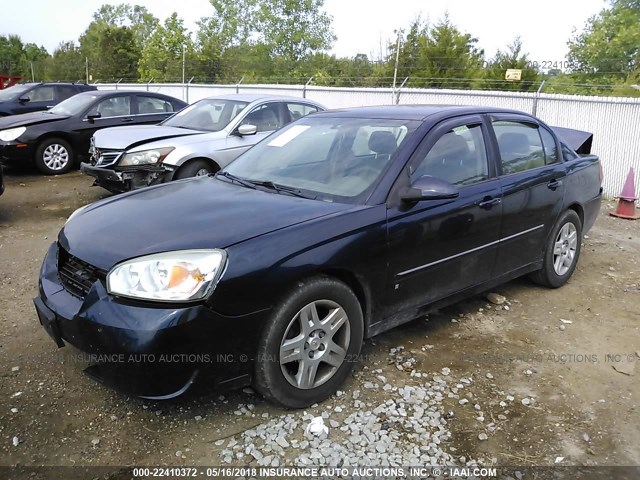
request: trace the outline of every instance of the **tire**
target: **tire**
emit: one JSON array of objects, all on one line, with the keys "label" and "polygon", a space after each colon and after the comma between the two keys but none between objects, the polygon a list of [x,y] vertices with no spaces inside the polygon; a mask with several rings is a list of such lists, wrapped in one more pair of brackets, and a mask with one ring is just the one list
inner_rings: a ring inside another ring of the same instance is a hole
[{"label": "tire", "polygon": [[181,167],[176,174],[176,179],[183,179],[198,176],[204,176],[208,175],[217,171],[210,163],[205,160],[195,160],[189,162]]},{"label": "tire", "polygon": [[48,138],[41,142],[36,150],[35,157],[35,162],[36,166],[40,172],[46,175],[50,175],[63,174],[68,172],[74,167],[74,153],[69,143],[62,139],[58,138]]},{"label": "tire", "polygon": [[[302,281],[275,307],[266,324],[259,343],[255,365],[254,387],[271,402],[289,408],[302,408],[324,400],[337,390],[350,372],[362,346],[364,325],[361,307],[355,295],[343,282],[327,277],[318,277]],[[332,328],[320,322],[333,318]],[[304,318],[315,318],[316,325],[311,325]],[[340,318],[345,319],[338,325],[334,324]]]},{"label": "tire", "polygon": [[531,278],[535,283],[552,288],[558,288],[565,284],[572,275],[576,267],[581,252],[582,232],[582,225],[579,217],[575,211],[569,210],[561,215],[551,232],[544,254],[542,269],[531,274]]}]

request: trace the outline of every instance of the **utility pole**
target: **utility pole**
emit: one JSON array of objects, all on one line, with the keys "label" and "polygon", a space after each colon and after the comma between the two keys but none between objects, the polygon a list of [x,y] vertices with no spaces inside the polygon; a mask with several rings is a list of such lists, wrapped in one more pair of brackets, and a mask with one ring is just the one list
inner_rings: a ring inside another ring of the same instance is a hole
[{"label": "utility pole", "polygon": [[89,70],[88,61],[88,57],[85,57],[85,83],[88,84],[89,82]]},{"label": "utility pole", "polygon": [[183,93],[182,97],[184,101],[185,98],[185,92],[186,88],[185,83],[185,66],[186,52],[185,45],[183,42],[182,49],[182,77]]},{"label": "utility pole", "polygon": [[35,82],[35,78],[34,71],[33,62],[30,62],[31,73],[32,77],[32,82]]},{"label": "utility pole", "polygon": [[395,100],[395,96],[397,77],[399,61],[399,53],[401,36],[402,30],[398,30],[398,34],[396,52],[395,66],[394,71],[393,88],[393,92],[394,98]]}]

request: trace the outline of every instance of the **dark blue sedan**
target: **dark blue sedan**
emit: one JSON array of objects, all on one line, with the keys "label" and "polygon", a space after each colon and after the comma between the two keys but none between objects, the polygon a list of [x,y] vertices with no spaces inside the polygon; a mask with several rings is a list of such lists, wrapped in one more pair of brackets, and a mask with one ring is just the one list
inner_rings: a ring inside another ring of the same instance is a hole
[{"label": "dark blue sedan", "polygon": [[594,224],[602,200],[598,157],[577,153],[540,120],[520,112],[485,108],[430,106],[391,106],[338,110],[314,114],[293,123],[265,139],[215,175],[152,187],[96,202],[73,213],[48,252],[41,271],[39,296],[34,300],[40,321],[59,346],[69,343],[98,357],[103,379],[160,378],[151,391],[132,380],[141,396],[164,398],[184,392],[199,376],[218,386],[252,384],[269,400],[290,407],[302,407],[326,398],[340,386],[357,360],[363,340],[423,314],[528,273],[537,283],[558,288],[571,277],[579,257],[582,235]]}]

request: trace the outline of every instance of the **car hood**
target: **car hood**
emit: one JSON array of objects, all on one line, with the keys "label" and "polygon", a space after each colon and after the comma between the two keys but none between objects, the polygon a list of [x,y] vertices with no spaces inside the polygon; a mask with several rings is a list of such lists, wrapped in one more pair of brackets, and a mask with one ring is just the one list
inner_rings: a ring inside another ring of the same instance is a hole
[{"label": "car hood", "polygon": [[9,116],[0,118],[0,130],[23,126],[27,126],[63,120],[64,120],[70,117],[68,116],[53,114],[47,111],[42,111],[38,112],[34,112]]},{"label": "car hood", "polygon": [[152,141],[205,133],[202,131],[158,125],[141,125],[139,126],[133,126],[115,127],[99,130],[94,134],[95,146],[100,149],[107,149],[124,150]]},{"label": "car hood", "polygon": [[75,256],[105,271],[122,261],[144,255],[175,250],[215,248],[225,248],[261,235],[324,216],[352,209],[352,205],[312,200],[243,187],[210,177],[201,177],[151,187],[108,198],[89,205],[66,224],[57,238],[61,246]]}]

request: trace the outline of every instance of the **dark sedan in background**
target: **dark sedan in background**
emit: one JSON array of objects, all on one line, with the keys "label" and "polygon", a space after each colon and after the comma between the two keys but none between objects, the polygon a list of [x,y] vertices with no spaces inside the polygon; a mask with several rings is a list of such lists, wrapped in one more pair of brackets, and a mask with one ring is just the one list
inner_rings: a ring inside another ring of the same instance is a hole
[{"label": "dark sedan in background", "polygon": [[[344,382],[360,352],[363,340],[438,308],[528,273],[539,284],[559,288],[573,275],[580,253],[582,235],[592,227],[601,205],[601,181],[597,156],[579,156],[539,119],[520,112],[479,107],[389,106],[320,112],[298,120],[269,136],[217,174],[155,186],[95,202],[73,213],[46,255],[40,275],[39,294],[34,300],[40,322],[60,347],[67,342],[86,352],[115,356],[109,367],[121,371],[110,380],[161,378],[163,390],[152,395],[166,397],[184,392],[199,374],[217,386],[252,384],[270,401],[290,407],[303,407],[327,398]],[[137,394],[152,396],[138,384]]]},{"label": "dark sedan in background", "polygon": [[46,110],[67,99],[79,93],[87,91],[97,91],[96,86],[79,83],[40,82],[42,83],[29,83],[14,85],[6,89],[0,91],[0,117],[5,116]]},{"label": "dark sedan in background", "polygon": [[108,127],[126,125],[153,124],[158,123],[185,107],[186,103],[178,99],[157,93],[115,90],[80,93],[60,103],[48,111],[23,114],[0,118],[0,161],[6,165],[22,164],[32,161],[43,174],[59,174],[66,173],[78,164],[77,160],[87,156],[91,137],[97,130]]}]

